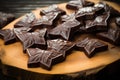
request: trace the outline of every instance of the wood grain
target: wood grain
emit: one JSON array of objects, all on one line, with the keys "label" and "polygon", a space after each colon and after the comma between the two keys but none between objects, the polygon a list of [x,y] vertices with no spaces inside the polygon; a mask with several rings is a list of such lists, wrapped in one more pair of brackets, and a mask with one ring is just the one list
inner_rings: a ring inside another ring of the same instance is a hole
[{"label": "wood grain", "polygon": [[[15,71],[16,73],[21,70],[19,70],[19,69],[23,70],[28,73],[29,72],[33,72],[34,74],[36,73],[40,75],[43,74],[41,75],[45,74],[43,75],[49,74],[46,76],[51,75],[55,75],[70,74],[86,72],[86,74],[90,74],[95,73],[103,68],[109,64],[110,64],[120,59],[120,48],[117,47],[113,48],[112,47],[114,46],[109,44],[109,50],[107,51],[101,52],[97,54],[92,58],[90,58],[90,59],[85,56],[83,52],[78,51],[74,51],[68,56],[67,57],[65,61],[61,63],[54,65],[51,71],[48,71],[39,67],[37,68],[29,68],[27,67],[28,55],[23,53],[22,46],[20,42],[17,42],[13,44],[8,45],[4,45],[4,41],[0,39],[0,48],[1,46],[4,51],[4,53],[2,50],[1,61],[4,66],[8,65],[6,66],[8,67],[4,67],[7,69],[9,68],[8,66],[9,66],[16,70]],[[13,25],[23,17],[21,17],[17,19],[11,23],[7,25],[4,29],[13,28]],[[68,14],[74,11],[68,10],[65,8],[66,3],[64,3],[62,4],[57,5],[62,9],[64,9]],[[116,9],[120,11],[120,9],[119,5],[115,4],[116,3],[107,2],[108,4],[112,6]],[[41,9],[37,9],[31,12],[34,12],[37,17],[41,17],[39,15],[39,11],[44,8],[39,8]],[[95,0],[89,0],[94,2],[96,2],[94,3],[98,2],[98,0],[94,1]]]}]

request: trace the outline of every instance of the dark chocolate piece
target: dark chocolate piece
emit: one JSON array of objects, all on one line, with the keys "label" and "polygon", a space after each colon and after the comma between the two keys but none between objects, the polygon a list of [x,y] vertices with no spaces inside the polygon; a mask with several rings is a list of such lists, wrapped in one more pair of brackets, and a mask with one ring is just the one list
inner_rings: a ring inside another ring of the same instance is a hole
[{"label": "dark chocolate piece", "polygon": [[96,9],[93,7],[85,7],[81,8],[77,11],[75,16],[78,21],[81,21],[82,19],[86,19],[84,20],[89,19],[94,19],[96,13]]},{"label": "dark chocolate piece", "polygon": [[15,16],[13,14],[0,12],[0,28],[2,28],[9,23],[15,19]]},{"label": "dark chocolate piece", "polygon": [[26,27],[27,25],[25,24],[31,24],[36,18],[34,14],[35,13],[29,13],[27,14],[19,21],[14,25],[15,28],[22,27]]},{"label": "dark chocolate piece", "polygon": [[52,13],[52,12],[47,14],[43,16],[41,16],[43,17],[33,22],[32,27],[31,25],[32,31],[33,31],[37,29],[45,28],[49,28],[50,29],[56,26],[57,22],[58,22],[59,18],[60,17],[58,13]]},{"label": "dark chocolate piece", "polygon": [[13,28],[15,34],[23,32],[27,32],[33,30],[29,27],[20,27],[18,28]]},{"label": "dark chocolate piece", "polygon": [[95,14],[101,14],[105,12],[110,12],[111,17],[113,17],[120,16],[120,12],[115,9],[111,6],[110,7],[107,3],[103,2],[100,2],[94,5],[94,7],[99,11]]},{"label": "dark chocolate piece", "polygon": [[75,45],[75,44],[69,41],[64,40],[60,39],[55,39],[53,40],[48,40],[47,43],[49,49],[53,49],[58,52],[62,53],[65,58],[66,56],[66,54],[70,53],[74,47]]},{"label": "dark chocolate piece", "polygon": [[85,1],[83,0],[75,0],[73,1],[69,1],[66,6],[67,9],[79,10],[78,9],[83,7],[85,3]]},{"label": "dark chocolate piece", "polygon": [[120,25],[120,17],[118,17],[114,20],[116,20],[116,23],[119,27]]},{"label": "dark chocolate piece", "polygon": [[65,60],[66,59],[62,56],[64,55],[60,53],[53,50],[48,50],[44,52],[40,61],[41,65],[41,67],[47,69],[47,70],[51,70],[52,66],[53,65],[54,65],[61,62]]},{"label": "dark chocolate piece", "polygon": [[63,54],[60,53],[55,51],[56,50],[43,50],[36,48],[31,48],[27,49],[27,51],[28,55],[29,53],[28,67],[39,67],[39,66],[45,69],[50,70],[51,70],[52,66],[53,65],[60,62],[64,61],[65,57],[64,59]]},{"label": "dark chocolate piece", "polygon": [[110,6],[108,5],[104,2],[100,2],[94,5],[94,9],[95,7],[98,12],[95,13],[98,15],[100,15],[109,11],[110,13]]},{"label": "dark chocolate piece", "polygon": [[[29,13],[27,14],[19,21],[14,25],[14,28],[21,28],[18,30],[24,31],[30,31],[31,30],[30,27],[32,24],[35,19],[36,21],[36,18],[34,14],[35,13]],[[23,29],[24,30],[22,30],[22,29]]]},{"label": "dark chocolate piece", "polygon": [[107,31],[108,29],[107,23],[110,16],[110,15],[109,11],[108,13],[106,13],[102,15],[96,17],[94,21],[91,20],[87,21],[86,22],[86,27],[85,25],[86,31],[87,32],[94,32],[103,31]]},{"label": "dark chocolate piece", "polygon": [[77,42],[76,45],[77,46],[79,50],[84,51],[85,55],[90,58],[94,56],[94,54],[96,54],[98,52],[104,51],[108,49],[108,45],[102,42],[97,39],[91,39],[87,37],[88,38],[86,38],[82,40]]},{"label": "dark chocolate piece", "polygon": [[108,29],[108,22],[110,15],[108,11],[107,13],[105,13],[102,15],[98,16],[93,20],[87,20],[85,21],[85,25],[80,27],[79,32],[82,33],[90,33],[103,31],[107,31]]},{"label": "dark chocolate piece", "polygon": [[86,29],[85,25],[81,26],[80,25],[80,29],[79,27],[78,32],[82,34],[87,32]]},{"label": "dark chocolate piece", "polygon": [[29,68],[36,67],[40,67],[40,59],[42,55],[42,53],[43,53],[41,49],[35,48],[28,48],[26,51],[29,56],[27,65],[28,65]]},{"label": "dark chocolate piece", "polygon": [[67,13],[65,11],[61,9],[56,5],[52,5],[47,8],[48,9],[42,10],[40,11],[40,15],[45,15],[52,12],[53,13],[58,13],[60,15],[65,15]]},{"label": "dark chocolate piece", "polygon": [[81,24],[81,23],[74,19],[72,20],[70,20],[61,24],[54,28],[49,32],[50,37],[55,38],[59,38],[57,37],[65,39],[66,40],[70,40],[71,38],[72,36],[73,38],[73,35],[79,28]]},{"label": "dark chocolate piece", "polygon": [[18,21],[14,26],[14,28],[25,28],[23,27],[29,28],[31,24],[27,23],[28,22]]},{"label": "dark chocolate piece", "polygon": [[110,14],[111,13],[107,12],[102,15],[96,17],[93,23],[97,26],[107,26],[107,23],[110,16]]},{"label": "dark chocolate piece", "polygon": [[102,40],[106,41],[118,46],[120,45],[120,30],[117,26],[117,28],[114,27],[113,29],[112,27],[106,32],[102,32],[97,34],[97,37]]},{"label": "dark chocolate piece", "polygon": [[33,32],[29,33],[31,32],[20,32],[16,33],[16,35],[21,42],[22,42],[23,46],[23,50],[26,51],[27,48],[32,47],[37,47],[42,49],[46,49],[46,44],[45,37],[47,29],[46,28]]},{"label": "dark chocolate piece", "polygon": [[61,22],[65,22],[72,19],[75,19],[75,13],[71,13],[73,14],[65,15],[61,16]]},{"label": "dark chocolate piece", "polygon": [[3,40],[4,38],[4,43],[5,45],[10,44],[16,42],[16,36],[13,31],[14,30],[8,29],[3,29],[5,30],[0,30],[0,36]]},{"label": "dark chocolate piece", "polygon": [[66,6],[67,9],[78,10],[80,8],[87,6],[93,6],[95,4],[93,2],[82,0],[71,0],[73,1],[69,1]]}]

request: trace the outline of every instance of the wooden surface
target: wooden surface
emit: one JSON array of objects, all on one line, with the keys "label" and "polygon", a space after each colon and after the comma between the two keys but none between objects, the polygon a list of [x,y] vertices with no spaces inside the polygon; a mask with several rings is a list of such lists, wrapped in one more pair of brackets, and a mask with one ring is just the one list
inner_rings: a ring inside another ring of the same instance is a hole
[{"label": "wooden surface", "polygon": [[[20,42],[17,42],[13,44],[8,45],[4,45],[4,41],[0,39],[0,47],[2,47],[1,54],[0,52],[1,61],[3,65],[3,66],[7,66],[3,68],[7,69],[6,72],[9,68],[11,69],[12,67],[11,73],[14,69],[16,70],[12,72],[16,72],[16,73],[20,71],[20,70],[24,70],[26,72],[35,72],[37,74],[44,75],[42,74],[54,75],[59,74],[57,75],[64,74],[70,74],[86,72],[86,74],[89,74],[94,73],[100,70],[104,67],[120,59],[120,48],[116,47],[117,48],[111,48],[114,46],[110,45],[109,46],[109,50],[104,52],[101,52],[97,54],[92,58],[90,59],[85,56],[83,52],[77,51],[73,51],[68,57],[67,55],[67,59],[63,62],[53,66],[52,70],[50,71],[48,71],[39,67],[40,68],[29,68],[27,67],[28,55],[23,53],[22,46]],[[16,20],[11,23],[4,28],[4,29],[11,28],[12,28],[14,24],[18,21],[19,21],[20,18]],[[60,8],[65,10],[67,11],[68,14],[72,12],[71,10],[67,10],[65,9],[65,5],[67,5],[64,3],[59,5]],[[115,3],[109,3],[108,1],[109,4],[115,8],[115,9],[120,10],[120,9],[119,5],[113,4]],[[39,16],[39,12],[41,8],[39,9],[37,9],[33,11],[36,15],[37,17]],[[93,2],[97,2],[99,1],[95,1]]]}]

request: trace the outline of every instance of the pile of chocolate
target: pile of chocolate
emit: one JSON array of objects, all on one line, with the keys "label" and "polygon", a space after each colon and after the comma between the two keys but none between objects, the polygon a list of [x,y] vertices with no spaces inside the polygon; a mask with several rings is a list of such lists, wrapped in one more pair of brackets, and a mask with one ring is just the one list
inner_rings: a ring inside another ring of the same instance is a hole
[{"label": "pile of chocolate", "polygon": [[4,27],[9,23],[15,19],[15,16],[13,14],[9,13],[0,12],[0,29]]},{"label": "pile of chocolate", "polygon": [[[41,9],[40,14],[42,17],[38,19],[34,14],[35,13],[29,13],[25,15],[22,19],[15,24],[13,29],[8,29],[0,30],[0,35],[2,36],[0,37],[4,39],[6,45],[9,44],[19,41],[22,43],[23,47],[23,52],[27,53],[29,55],[28,66],[29,67],[41,67],[48,70],[51,70],[52,66],[52,65],[56,64],[65,60],[67,55],[71,53],[71,51],[76,50],[83,51],[88,58],[94,57],[95,53],[108,50],[108,44],[104,41],[106,41],[113,45],[118,46],[120,45],[120,13],[112,7],[107,4],[104,2],[100,2],[96,4],[92,2],[81,0],[75,0],[67,3],[66,8],[74,11],[73,13],[67,14],[64,10],[60,9],[57,5],[52,5],[47,8],[49,9],[42,10]],[[75,40],[75,38],[78,34],[80,38],[83,34],[88,34],[94,36],[92,37],[87,36],[81,39],[77,38]]]}]

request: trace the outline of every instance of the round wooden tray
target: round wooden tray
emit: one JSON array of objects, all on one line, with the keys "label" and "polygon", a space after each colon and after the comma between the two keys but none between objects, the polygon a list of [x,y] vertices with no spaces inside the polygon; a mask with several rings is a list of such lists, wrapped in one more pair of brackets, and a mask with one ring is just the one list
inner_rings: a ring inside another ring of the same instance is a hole
[{"label": "round wooden tray", "polygon": [[[3,69],[4,73],[8,74],[9,75],[22,76],[33,73],[31,77],[34,75],[34,77],[35,77],[36,74],[40,75],[38,76],[42,75],[41,77],[45,76],[45,78],[42,78],[46,80],[47,80],[48,76],[54,75],[68,75],[74,77],[75,77],[81,74],[81,73],[90,74],[95,73],[103,68],[109,64],[110,64],[120,59],[120,48],[116,47],[117,48],[111,48],[111,45],[109,45],[110,47],[108,51],[102,52],[101,52],[97,54],[93,57],[91,58],[87,58],[84,54],[83,52],[78,51],[74,51],[69,55],[67,57],[65,61],[61,63],[54,65],[51,71],[48,71],[39,67],[37,68],[29,68],[27,67],[28,55],[23,53],[22,46],[20,42],[18,42],[8,45],[4,45],[4,41],[0,39],[0,47],[2,47],[2,49],[0,55],[1,61],[3,65]],[[23,17],[20,17],[11,23],[7,25],[4,29],[13,28],[13,25]],[[64,4],[58,4],[59,7],[67,12],[68,14],[72,12],[71,10],[67,10],[66,7],[65,9],[66,3],[62,3]],[[108,2],[107,3],[115,8],[115,9],[120,11],[120,6],[114,3]],[[45,9],[44,8],[40,8],[33,11],[37,17],[39,17],[39,13],[41,9]],[[98,2],[98,0],[89,0],[94,2]],[[46,76],[44,75],[47,75],[47,78]],[[35,80],[35,79],[36,78],[32,78],[34,79]],[[11,69],[12,67],[12,71]],[[13,73],[14,71],[14,75]]]}]

